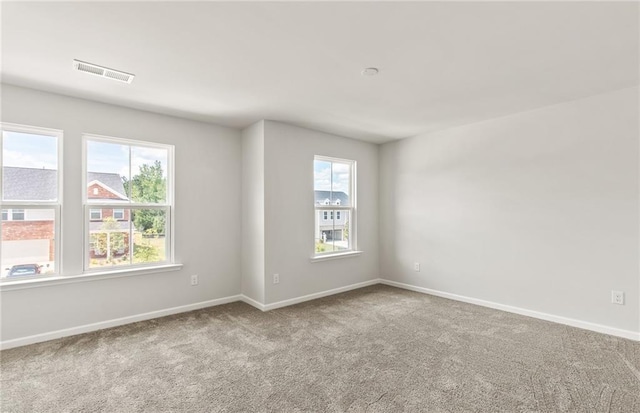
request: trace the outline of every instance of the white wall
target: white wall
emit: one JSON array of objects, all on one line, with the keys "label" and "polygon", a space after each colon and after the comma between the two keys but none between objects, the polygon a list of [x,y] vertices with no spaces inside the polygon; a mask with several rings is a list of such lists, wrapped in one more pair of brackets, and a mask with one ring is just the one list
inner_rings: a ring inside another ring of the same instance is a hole
[{"label": "white wall", "polygon": [[[82,272],[82,186],[82,132],[171,144],[175,145],[176,178],[175,205],[175,260],[185,266],[179,271],[1,292],[2,324],[1,331],[2,341],[178,306],[239,294],[240,290],[241,208],[241,146],[240,132],[232,129],[7,85],[2,85],[2,121],[64,130],[64,200],[62,222],[64,275],[74,275]],[[189,281],[190,274],[199,274],[199,286],[191,287]]]},{"label": "white wall", "polygon": [[242,131],[242,278],[242,294],[260,303],[264,303],[265,246],[264,185],[264,121],[260,121]]},{"label": "white wall", "polygon": [[[378,278],[378,145],[341,137],[272,121],[265,121],[265,236],[266,242],[265,265],[265,303],[267,304],[341,287]],[[364,252],[360,256],[312,263],[310,259],[314,251],[314,221],[313,161],[315,155],[321,155],[356,160],[357,164],[357,231],[358,249]],[[271,280],[274,273],[280,274],[280,283],[275,286]]]},{"label": "white wall", "polygon": [[[639,201],[638,88],[631,88],[387,144],[381,147],[380,199],[381,217],[381,277],[399,282],[632,331],[640,331],[639,308]],[[611,289],[626,292],[626,306],[611,305]],[[413,272],[413,262],[421,262],[421,272]]]}]

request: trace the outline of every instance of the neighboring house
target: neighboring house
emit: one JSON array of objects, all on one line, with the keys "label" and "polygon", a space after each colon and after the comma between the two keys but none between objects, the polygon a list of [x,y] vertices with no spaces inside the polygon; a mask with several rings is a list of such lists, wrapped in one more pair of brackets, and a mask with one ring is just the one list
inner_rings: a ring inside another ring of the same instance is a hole
[{"label": "neighboring house", "polygon": [[[316,227],[315,237],[317,240],[330,241],[341,241],[346,240],[345,228],[348,223],[348,210],[324,210],[319,212],[318,223]],[[321,191],[315,190],[315,203],[318,205],[348,205],[349,197],[346,193],[342,192]]]},{"label": "neighboring house", "polygon": [[[90,258],[102,258],[112,255],[123,255],[127,252],[129,243],[128,241],[130,225],[129,221],[130,217],[130,210],[125,208],[120,209],[112,208],[91,208],[89,216],[90,244]],[[115,173],[110,173],[88,172],[87,181],[87,196],[89,201],[98,203],[102,200],[110,203],[119,202],[126,204],[129,200],[125,193],[126,192],[121,177]],[[110,234],[115,232],[120,233],[124,233],[124,241],[119,249],[113,253],[109,250],[111,243],[108,241]],[[104,237],[103,242],[98,243],[98,237]],[[106,248],[100,248],[101,243]]]},{"label": "neighboring house", "polygon": [[[54,261],[55,249],[54,225],[55,211],[51,209],[2,209],[2,242],[3,266],[9,267],[19,264],[36,263],[46,267]],[[55,200],[57,196],[57,174],[55,170],[11,167],[3,167],[3,199],[10,201],[44,201]]]},{"label": "neighboring house", "polygon": [[[45,266],[53,262],[55,249],[54,240],[55,222],[55,211],[51,209],[2,209],[2,232],[3,266],[31,263],[36,263]],[[3,167],[3,199],[13,201],[41,201],[54,200],[57,195],[57,174],[55,170],[17,167]],[[102,173],[88,172],[88,198],[93,202],[120,200],[124,203],[128,202],[121,177],[115,173]],[[91,209],[89,227],[91,234],[114,232],[125,232],[125,244],[128,244],[129,222],[129,209]],[[92,251],[91,258],[106,257],[106,251]],[[106,218],[112,218],[116,221],[109,223],[110,230],[103,229]],[[116,253],[124,254],[124,250]]]}]

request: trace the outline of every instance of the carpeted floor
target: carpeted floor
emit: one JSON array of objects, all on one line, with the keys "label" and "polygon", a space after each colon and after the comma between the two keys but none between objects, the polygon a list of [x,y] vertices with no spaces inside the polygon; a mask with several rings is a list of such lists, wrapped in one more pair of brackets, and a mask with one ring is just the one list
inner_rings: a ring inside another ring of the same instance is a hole
[{"label": "carpeted floor", "polygon": [[640,343],[440,298],[379,285],[264,313],[240,302],[0,352],[2,372],[1,403],[3,412],[396,412],[640,412]]}]

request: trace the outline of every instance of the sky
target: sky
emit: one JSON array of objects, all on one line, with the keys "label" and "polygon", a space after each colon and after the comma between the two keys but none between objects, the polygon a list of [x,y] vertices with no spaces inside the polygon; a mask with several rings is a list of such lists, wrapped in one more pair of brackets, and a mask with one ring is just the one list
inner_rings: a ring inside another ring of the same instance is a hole
[{"label": "sky", "polygon": [[3,131],[3,152],[2,161],[4,166],[52,169],[57,169],[57,138],[51,136],[35,135],[23,133]]},{"label": "sky", "polygon": [[[4,166],[57,169],[57,137],[3,131],[3,156],[2,160]],[[97,141],[87,141],[87,169],[92,172],[100,172],[115,173],[130,178],[129,167],[129,146],[120,144]],[[314,160],[314,190],[341,191],[349,194],[349,182],[350,164]],[[131,172],[135,176],[142,164],[153,164],[155,160],[160,160],[165,176],[167,172],[167,151],[163,149],[135,146],[131,150]]]},{"label": "sky", "polygon": [[[96,141],[87,141],[87,170],[93,172],[97,172],[118,173],[120,176],[131,177],[129,171],[129,146],[127,145]],[[134,176],[139,172],[141,165],[145,164],[152,165],[157,159],[161,162],[163,173],[166,178],[167,170],[167,151],[163,149],[135,146],[131,147],[131,175]]]},{"label": "sky", "polygon": [[[4,131],[3,138],[2,162],[3,166],[51,169],[57,169],[57,138],[50,136]],[[87,167],[90,172],[104,172],[115,173],[130,178],[129,167],[129,146],[111,143],[92,141],[87,141]],[[141,165],[146,164],[153,164],[155,160],[160,160],[165,176],[167,171],[167,150],[136,146],[131,148],[131,161],[132,175],[136,175]]]},{"label": "sky", "polygon": [[350,165],[345,163],[330,162],[317,160],[314,160],[314,190],[335,191],[335,192],[342,191],[349,195],[349,184],[350,180],[349,176],[350,170]]}]

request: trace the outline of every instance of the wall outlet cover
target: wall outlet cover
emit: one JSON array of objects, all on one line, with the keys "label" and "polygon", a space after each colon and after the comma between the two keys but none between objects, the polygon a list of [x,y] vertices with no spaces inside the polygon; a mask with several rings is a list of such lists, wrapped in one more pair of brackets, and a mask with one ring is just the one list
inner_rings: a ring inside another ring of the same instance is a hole
[{"label": "wall outlet cover", "polygon": [[613,291],[612,289],[611,294],[611,301],[613,304],[624,305],[624,292],[620,291]]}]

